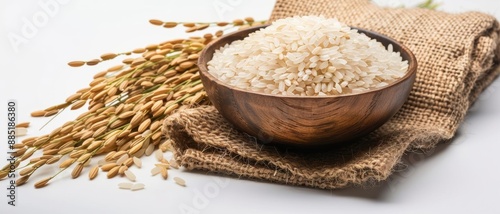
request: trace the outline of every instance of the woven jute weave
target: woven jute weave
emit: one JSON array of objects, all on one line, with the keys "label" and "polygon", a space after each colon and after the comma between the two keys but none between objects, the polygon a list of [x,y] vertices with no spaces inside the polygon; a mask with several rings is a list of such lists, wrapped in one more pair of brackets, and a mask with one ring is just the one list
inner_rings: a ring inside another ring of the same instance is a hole
[{"label": "woven jute weave", "polygon": [[416,82],[407,102],[391,120],[380,128],[360,140],[335,149],[305,152],[300,152],[278,148],[257,143],[254,138],[236,130],[211,106],[206,106],[180,111],[165,120],[164,129],[165,135],[173,141],[175,159],[187,169],[205,170],[244,178],[327,189],[341,188],[351,185],[364,185],[387,179],[390,175],[405,153],[418,149],[429,149],[441,142],[449,141],[453,137],[469,108],[480,94],[494,79],[500,72],[498,65],[500,58],[499,24],[492,16],[476,12],[453,14],[423,9],[394,9],[382,8],[373,4],[368,0],[313,0],[309,1],[289,0],[277,0],[270,21],[296,15],[322,15],[326,17],[335,17],[346,24],[367,29],[381,33],[400,41],[416,55],[419,65]]}]

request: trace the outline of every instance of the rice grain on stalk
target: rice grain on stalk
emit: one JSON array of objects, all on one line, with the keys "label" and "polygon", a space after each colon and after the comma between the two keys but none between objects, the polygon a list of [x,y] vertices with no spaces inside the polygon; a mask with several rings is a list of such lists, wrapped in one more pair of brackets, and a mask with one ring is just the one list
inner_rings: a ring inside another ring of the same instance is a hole
[{"label": "rice grain on stalk", "polygon": [[[167,151],[166,140],[162,138],[161,129],[162,121],[177,109],[208,102],[199,77],[196,63],[200,52],[206,44],[222,34],[221,30],[214,34],[206,32],[204,36],[169,40],[159,43],[155,43],[121,53],[105,53],[94,59],[72,61],[67,64],[72,67],[91,66],[110,60],[118,60],[119,56],[128,56],[119,63],[95,73],[89,84],[74,92],[60,103],[31,113],[32,117],[43,117],[56,116],[64,109],[83,111],[80,115],[42,136],[25,138],[15,146],[16,161],[13,165],[24,175],[17,180],[17,186],[27,183],[31,174],[42,168],[57,163],[59,170],[56,174],[35,183],[36,188],[44,187],[59,173],[71,168],[71,177],[77,178],[90,162],[98,156],[104,156],[97,164],[89,169],[88,176],[90,180],[95,179],[100,170],[107,172],[108,179],[122,174],[134,182],[136,178],[129,168],[133,165],[142,168],[141,155],[150,155],[156,150],[156,156],[159,162],[167,164],[162,151]],[[154,25],[169,27],[183,27],[193,32],[215,27],[219,30],[219,26],[235,27],[233,23],[225,22],[214,23],[202,22],[184,23],[152,19],[148,22]],[[144,184],[122,184],[123,188],[139,190],[144,188]],[[164,178],[168,178],[167,166],[156,169]],[[5,166],[0,172],[0,178],[9,175]],[[19,123],[17,128],[28,128],[29,122]],[[36,151],[40,151],[40,155],[33,157]],[[88,105],[86,110],[81,108]]]}]

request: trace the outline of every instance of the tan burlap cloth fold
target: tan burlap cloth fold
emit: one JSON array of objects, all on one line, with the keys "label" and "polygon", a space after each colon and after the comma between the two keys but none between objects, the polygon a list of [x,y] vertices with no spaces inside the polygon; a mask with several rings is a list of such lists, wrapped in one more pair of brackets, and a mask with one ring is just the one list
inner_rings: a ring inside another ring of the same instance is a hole
[{"label": "tan burlap cloth fold", "polygon": [[174,114],[166,120],[164,130],[166,135],[173,140],[176,160],[189,170],[198,169],[227,174],[238,177],[282,183],[328,189],[340,188],[350,185],[361,185],[387,179],[406,151],[432,148],[438,143],[451,140],[468,109],[484,88],[490,84],[500,71],[497,67],[500,60],[499,24],[492,16],[474,12],[451,14],[423,9],[390,9],[378,7],[367,0],[313,0],[309,1],[289,0],[278,0],[271,16],[271,20],[297,15],[323,15],[327,17],[335,17],[349,25],[376,31],[398,40],[412,50],[417,57],[419,66],[415,85],[407,102],[399,112],[387,123],[366,137],[358,141],[337,149],[312,152],[302,152],[288,151],[256,143],[254,138],[236,130],[221,117],[213,107],[208,106],[185,110]]}]

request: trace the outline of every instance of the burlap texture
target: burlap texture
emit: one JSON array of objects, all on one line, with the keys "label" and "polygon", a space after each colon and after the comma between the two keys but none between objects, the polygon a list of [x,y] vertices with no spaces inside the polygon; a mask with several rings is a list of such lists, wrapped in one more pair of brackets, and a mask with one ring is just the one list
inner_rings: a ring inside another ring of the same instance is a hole
[{"label": "burlap texture", "polygon": [[499,24],[492,16],[476,12],[453,14],[423,9],[390,9],[378,7],[367,0],[323,0],[301,1],[278,0],[272,13],[271,20],[297,15],[323,15],[327,17],[335,17],[349,25],[376,31],[398,40],[415,53],[419,65],[416,82],[407,102],[397,114],[387,123],[363,139],[339,148],[312,152],[299,152],[281,149],[257,143],[254,138],[236,130],[218,114],[217,110],[210,106],[200,107],[179,112],[166,119],[164,129],[166,135],[173,140],[174,154],[177,161],[188,169],[199,169],[228,174],[233,176],[327,189],[341,188],[350,185],[357,185],[386,180],[406,151],[432,148],[438,143],[451,140],[468,109],[478,96],[493,80],[500,72],[497,66],[500,60]]}]

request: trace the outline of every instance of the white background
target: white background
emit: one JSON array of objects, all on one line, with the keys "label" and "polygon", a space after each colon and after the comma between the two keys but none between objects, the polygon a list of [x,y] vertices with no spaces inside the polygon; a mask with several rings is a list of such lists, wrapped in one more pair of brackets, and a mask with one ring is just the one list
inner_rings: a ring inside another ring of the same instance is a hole
[{"label": "white background", "polygon": [[[195,213],[500,213],[500,157],[500,135],[498,131],[500,116],[500,82],[496,81],[485,92],[472,109],[454,140],[449,144],[440,146],[429,154],[413,154],[406,157],[409,166],[405,171],[399,172],[378,187],[369,189],[357,188],[329,191],[228,178],[179,170],[170,170],[170,178],[165,181],[159,177],[151,177],[149,171],[155,162],[153,157],[145,158],[143,169],[131,168],[138,176],[138,181],[147,185],[145,190],[134,192],[117,189],[117,184],[126,178],[107,179],[103,172],[93,182],[87,179],[88,167],[80,178],[72,180],[68,172],[60,174],[47,188],[36,189],[32,186],[34,182],[54,173],[56,168],[40,170],[27,185],[17,188],[16,208],[7,205],[7,181],[0,181],[0,214],[19,213],[181,213],[183,207]],[[71,68],[65,64],[73,60],[90,60],[106,52],[120,52],[183,36],[182,30],[170,30],[150,25],[147,21],[152,18],[175,21],[226,21],[251,16],[258,20],[266,20],[271,12],[275,1],[265,0],[151,0],[135,1],[61,0],[53,13],[47,14],[39,4],[55,0],[14,1],[0,0],[0,113],[7,110],[7,100],[16,99],[18,106],[18,121],[31,121],[29,136],[35,136],[47,133],[82,112],[64,112],[40,132],[39,128],[49,119],[29,118],[29,112],[61,102],[75,91],[86,86],[95,73],[117,63],[106,63],[95,67]],[[500,17],[500,2],[496,0],[457,1],[445,0],[439,9],[454,12],[472,10],[479,10]],[[380,0],[375,2],[390,6],[411,5],[416,1]],[[40,18],[36,31],[28,34],[22,32],[27,23],[33,23],[33,17]],[[173,175],[184,178],[188,184],[185,188],[175,185],[172,179]],[[5,145],[0,145],[0,163],[5,164],[7,144],[2,140]],[[20,44],[14,46],[9,39],[13,34],[27,39]],[[0,130],[6,130],[5,119],[2,115]],[[0,139],[5,139],[6,131],[0,131]]]}]

